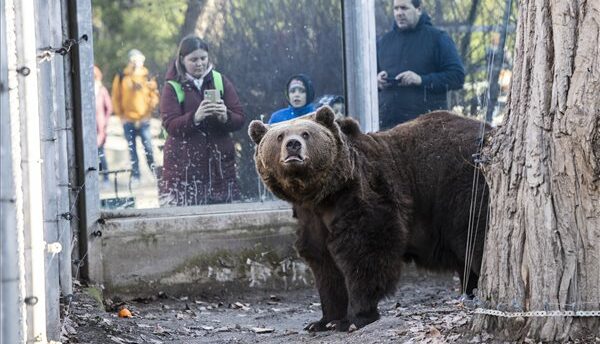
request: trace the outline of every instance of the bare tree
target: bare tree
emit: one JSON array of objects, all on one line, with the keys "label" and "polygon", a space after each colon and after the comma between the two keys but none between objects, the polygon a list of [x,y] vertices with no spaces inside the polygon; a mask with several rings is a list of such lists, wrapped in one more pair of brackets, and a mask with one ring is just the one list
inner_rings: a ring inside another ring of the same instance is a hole
[{"label": "bare tree", "polygon": [[480,0],[473,0],[470,6],[469,11],[468,17],[465,21],[465,25],[467,26],[467,30],[462,38],[461,43],[460,53],[463,60],[466,60],[469,52],[469,48],[471,41],[472,29],[474,24],[477,17],[477,12],[480,4]]},{"label": "bare tree", "polygon": [[184,22],[181,28],[180,35],[180,41],[184,37],[190,34],[193,34],[196,28],[197,20],[206,4],[207,0],[188,0],[188,6],[186,10]]},{"label": "bare tree", "polygon": [[527,337],[540,341],[559,341],[599,335],[600,316],[528,316],[517,312],[536,311],[598,311],[600,307],[600,148],[600,41],[600,1],[522,0],[520,4],[513,83],[507,116],[484,152],[492,160],[485,170],[491,193],[490,226],[488,232],[479,295],[485,309],[500,310],[494,315],[478,315],[473,325],[475,331],[486,330],[510,340],[521,340]]}]

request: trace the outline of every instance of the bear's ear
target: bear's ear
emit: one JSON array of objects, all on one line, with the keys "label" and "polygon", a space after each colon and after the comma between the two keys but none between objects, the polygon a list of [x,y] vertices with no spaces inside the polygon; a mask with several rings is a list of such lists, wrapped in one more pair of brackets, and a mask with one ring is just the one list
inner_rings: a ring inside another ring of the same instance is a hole
[{"label": "bear's ear", "polygon": [[321,106],[317,111],[315,117],[316,122],[320,124],[321,124],[327,128],[332,129],[334,128],[335,113],[333,111],[329,106]]},{"label": "bear's ear", "polygon": [[253,120],[249,125],[248,132],[248,134],[253,141],[258,145],[268,130],[268,127],[261,121],[257,120]]},{"label": "bear's ear", "polygon": [[354,136],[360,134],[361,132],[360,126],[358,122],[354,119],[350,117],[344,117],[346,118],[338,119],[337,121],[338,125],[339,125],[342,132],[343,133],[348,136]]}]

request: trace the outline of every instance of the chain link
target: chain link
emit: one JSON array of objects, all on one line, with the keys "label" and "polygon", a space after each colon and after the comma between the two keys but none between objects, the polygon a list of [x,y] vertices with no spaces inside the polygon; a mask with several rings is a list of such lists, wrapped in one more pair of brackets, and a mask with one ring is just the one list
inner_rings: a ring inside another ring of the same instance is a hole
[{"label": "chain link", "polygon": [[476,308],[474,314],[482,314],[503,317],[511,318],[518,317],[550,317],[554,316],[569,317],[600,317],[600,311],[537,311],[515,312],[508,312],[490,309]]}]

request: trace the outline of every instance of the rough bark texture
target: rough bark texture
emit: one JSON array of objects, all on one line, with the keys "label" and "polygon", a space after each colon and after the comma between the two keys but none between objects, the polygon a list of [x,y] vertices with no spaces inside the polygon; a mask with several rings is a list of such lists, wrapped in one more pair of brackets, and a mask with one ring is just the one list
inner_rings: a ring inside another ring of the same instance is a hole
[{"label": "rough bark texture", "polygon": [[[487,308],[509,311],[560,310],[600,310],[600,29],[600,0],[522,0],[519,4],[519,19],[510,107],[504,122],[487,145],[484,153],[492,160],[485,170],[490,189],[490,220],[481,278],[479,297]],[[576,338],[585,333],[600,334],[600,317],[542,317],[508,318],[481,315],[475,318],[473,330],[486,330],[510,340],[517,340],[529,337],[545,341],[563,341]]]}]

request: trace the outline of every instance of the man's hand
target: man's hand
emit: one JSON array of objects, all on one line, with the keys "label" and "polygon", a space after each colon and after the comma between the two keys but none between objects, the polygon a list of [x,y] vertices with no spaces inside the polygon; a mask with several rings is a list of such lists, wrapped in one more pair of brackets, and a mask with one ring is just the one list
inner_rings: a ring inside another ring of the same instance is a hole
[{"label": "man's hand", "polygon": [[386,79],[388,75],[386,71],[382,71],[377,74],[377,78],[378,88],[381,90],[389,86],[389,84]]},{"label": "man's hand", "polygon": [[422,80],[420,76],[414,72],[410,71],[406,71],[399,74],[394,78],[398,80],[399,80],[399,85],[402,86],[420,86],[422,82]]}]

